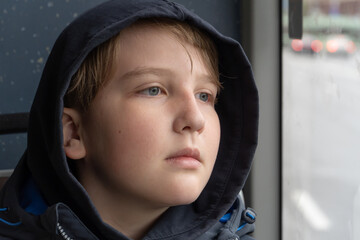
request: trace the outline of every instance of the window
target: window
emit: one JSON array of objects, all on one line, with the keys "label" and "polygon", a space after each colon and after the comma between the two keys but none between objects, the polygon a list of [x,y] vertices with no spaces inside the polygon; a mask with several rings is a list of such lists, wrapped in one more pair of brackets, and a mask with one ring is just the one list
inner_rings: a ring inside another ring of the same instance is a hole
[{"label": "window", "polygon": [[360,131],[360,2],[356,0],[303,0],[303,39],[288,39],[288,1],[283,1],[282,16],[283,35],[282,40],[282,153],[282,233],[283,239],[299,240],[346,239],[360,239]]},{"label": "window", "polygon": [[[46,1],[42,0],[36,1],[25,1],[1,1],[0,6],[0,115],[25,112],[29,112],[42,71],[47,58],[55,39],[66,25],[84,11],[95,5],[105,0],[80,0]],[[26,147],[26,133],[14,134],[0,135],[0,170],[5,169],[13,169],[23,153]]]}]

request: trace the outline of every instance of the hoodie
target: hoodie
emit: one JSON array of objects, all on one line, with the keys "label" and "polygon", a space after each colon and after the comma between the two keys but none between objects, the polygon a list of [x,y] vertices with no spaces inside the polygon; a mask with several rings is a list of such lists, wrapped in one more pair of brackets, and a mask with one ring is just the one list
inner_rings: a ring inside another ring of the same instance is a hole
[{"label": "hoodie", "polygon": [[218,155],[212,174],[206,186],[196,201],[191,204],[172,207],[165,212],[143,239],[253,239],[248,235],[254,228],[255,213],[250,209],[245,209],[244,203],[238,196],[243,187],[249,173],[257,142],[258,116],[258,96],[250,64],[239,43],[232,39],[221,34],[209,24],[181,5],[165,0],[114,0],[103,3],[80,16],[63,31],[55,43],[46,64],[31,108],[28,129],[28,146],[14,171],[0,193],[0,239],[129,239],[102,221],[85,190],[71,172],[63,148],[62,121],[63,99],[72,77],[91,50],[140,18],[165,17],[184,21],[199,28],[210,36],[218,49],[220,78],[223,88],[218,98],[216,109],[221,123],[221,137]]}]

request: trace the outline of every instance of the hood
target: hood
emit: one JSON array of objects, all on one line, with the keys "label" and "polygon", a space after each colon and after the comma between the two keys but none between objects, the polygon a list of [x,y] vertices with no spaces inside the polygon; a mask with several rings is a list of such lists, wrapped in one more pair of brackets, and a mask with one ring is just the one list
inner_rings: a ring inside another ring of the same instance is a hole
[{"label": "hood", "polygon": [[[49,206],[59,202],[66,204],[75,212],[88,228],[101,239],[122,239],[120,235],[103,223],[84,189],[70,171],[62,145],[62,121],[63,99],[72,77],[91,50],[116,34],[124,28],[140,18],[159,17],[166,17],[184,21],[199,28],[208,33],[218,47],[219,59],[220,80],[225,88],[221,91],[216,108],[220,119],[221,129],[221,139],[219,152],[211,178],[200,196],[193,204],[170,208],[147,235],[149,239],[163,238],[182,239],[193,239],[216,223],[232,205],[243,186],[249,173],[257,142],[258,116],[258,96],[249,62],[238,42],[221,34],[206,22],[182,6],[165,0],[115,0],[104,3],[80,16],[61,33],[52,50],[44,69],[42,77],[31,109],[28,132],[28,146],[19,167],[14,171],[22,171],[21,168],[27,168],[35,183]],[[179,215],[182,221],[179,225]]]}]

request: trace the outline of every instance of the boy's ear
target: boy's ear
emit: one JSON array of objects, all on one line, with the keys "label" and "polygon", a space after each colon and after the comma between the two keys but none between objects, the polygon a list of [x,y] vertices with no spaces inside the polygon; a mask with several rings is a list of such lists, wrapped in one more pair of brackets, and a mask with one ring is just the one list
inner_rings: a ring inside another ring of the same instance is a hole
[{"label": "boy's ear", "polygon": [[74,109],[70,108],[64,108],[63,113],[62,119],[63,133],[63,145],[66,156],[72,159],[83,159],[86,155],[86,151],[84,143],[79,131],[79,127],[81,122],[80,113]]}]

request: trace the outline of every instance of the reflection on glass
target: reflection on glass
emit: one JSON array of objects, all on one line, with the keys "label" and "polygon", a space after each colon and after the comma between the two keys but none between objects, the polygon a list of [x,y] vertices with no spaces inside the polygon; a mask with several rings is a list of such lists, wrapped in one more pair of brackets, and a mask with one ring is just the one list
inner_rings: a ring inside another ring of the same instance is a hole
[{"label": "reflection on glass", "polygon": [[28,112],[30,108],[44,66],[53,44],[55,40],[63,28],[73,20],[81,13],[95,5],[105,1],[106,0],[73,0],[51,1],[7,0],[9,1],[0,1],[0,114],[22,112]]},{"label": "reflection on glass", "polygon": [[[76,0],[46,1],[10,0],[8,1],[0,1],[0,114],[24,112],[29,112],[32,101],[34,97],[36,88],[41,77],[41,73],[56,37],[59,35],[61,30],[81,13],[95,5],[105,1],[106,0]],[[4,169],[13,169],[25,150],[26,146],[26,134],[11,134],[7,135],[0,135],[0,171]]]},{"label": "reflection on glass", "polygon": [[284,240],[322,240],[343,239],[356,240],[360,239],[360,82],[360,0],[303,0],[304,32],[302,39],[289,39],[287,34],[288,2],[284,0],[282,22],[283,32],[282,45],[283,91],[282,95],[283,111],[283,174],[282,178],[283,190],[283,211],[282,226]]},{"label": "reflection on glass", "polygon": [[[16,134],[0,135],[0,173],[2,171],[1,170],[14,169],[18,161],[21,157],[23,154],[26,147],[27,139],[27,138],[26,134],[22,133],[20,134]],[[0,176],[1,178],[1,173]]]}]

